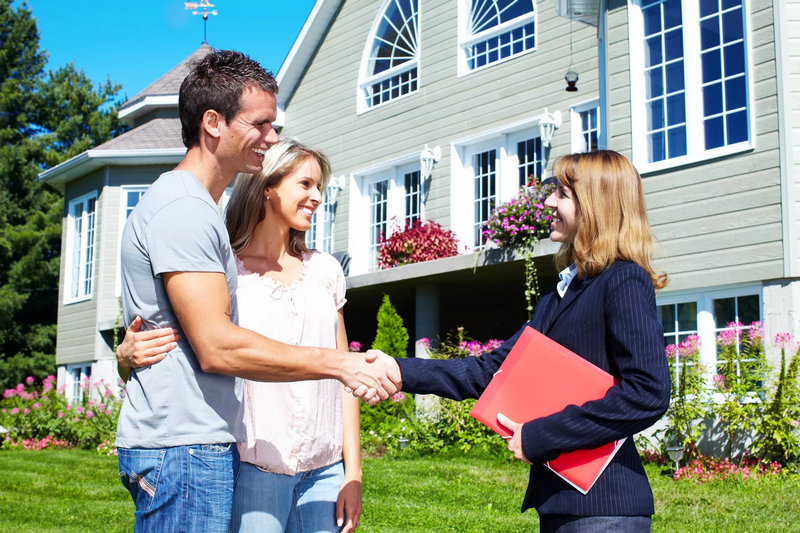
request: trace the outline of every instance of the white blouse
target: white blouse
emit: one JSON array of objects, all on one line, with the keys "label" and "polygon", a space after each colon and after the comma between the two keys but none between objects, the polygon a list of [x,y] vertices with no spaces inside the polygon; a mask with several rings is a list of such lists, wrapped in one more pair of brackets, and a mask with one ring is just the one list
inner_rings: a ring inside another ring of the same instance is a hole
[{"label": "white blouse", "polygon": [[[244,380],[244,394],[247,441],[238,444],[241,460],[268,472],[290,475],[330,465],[342,459],[343,426],[342,419],[342,386],[337,380],[327,379],[301,382],[269,383]],[[303,254],[304,269],[300,278],[288,286],[271,278],[247,271],[237,257],[238,281],[237,297],[240,325],[272,339],[293,345],[336,348],[339,309],[345,304],[345,278],[338,261],[330,255],[315,250]]]}]

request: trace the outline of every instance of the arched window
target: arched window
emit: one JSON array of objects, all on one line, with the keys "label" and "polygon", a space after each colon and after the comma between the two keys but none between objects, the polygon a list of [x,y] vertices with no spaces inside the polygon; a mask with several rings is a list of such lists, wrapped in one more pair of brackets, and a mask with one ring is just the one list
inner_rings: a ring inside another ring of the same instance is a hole
[{"label": "arched window", "polygon": [[460,39],[461,59],[459,67],[459,74],[464,74],[535,49],[536,43],[536,20],[534,0],[460,0]]},{"label": "arched window", "polygon": [[384,4],[370,34],[362,61],[359,86],[360,95],[358,109],[362,112],[391,100],[416,92],[418,87],[419,0],[387,0]]}]

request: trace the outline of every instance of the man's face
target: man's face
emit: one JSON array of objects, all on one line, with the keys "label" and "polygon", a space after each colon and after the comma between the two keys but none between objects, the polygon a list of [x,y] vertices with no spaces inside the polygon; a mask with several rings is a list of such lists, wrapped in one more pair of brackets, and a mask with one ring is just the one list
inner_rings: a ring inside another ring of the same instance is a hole
[{"label": "man's face", "polygon": [[240,98],[241,110],[228,122],[223,122],[220,126],[221,137],[217,155],[220,165],[225,172],[231,174],[231,180],[235,174],[240,172],[254,174],[261,171],[265,153],[270,147],[278,142],[279,138],[272,125],[277,116],[276,99],[272,93],[258,89],[249,88],[244,90]]}]

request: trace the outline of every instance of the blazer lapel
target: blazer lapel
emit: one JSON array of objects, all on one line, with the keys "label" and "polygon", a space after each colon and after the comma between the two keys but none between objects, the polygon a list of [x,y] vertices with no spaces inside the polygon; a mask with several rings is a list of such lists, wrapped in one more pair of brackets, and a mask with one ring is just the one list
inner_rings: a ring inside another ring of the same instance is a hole
[{"label": "blazer lapel", "polygon": [[575,277],[571,282],[563,298],[558,303],[554,313],[552,313],[549,322],[543,325],[544,327],[543,333],[547,335],[558,318],[593,281],[597,276],[583,279],[579,277]]}]

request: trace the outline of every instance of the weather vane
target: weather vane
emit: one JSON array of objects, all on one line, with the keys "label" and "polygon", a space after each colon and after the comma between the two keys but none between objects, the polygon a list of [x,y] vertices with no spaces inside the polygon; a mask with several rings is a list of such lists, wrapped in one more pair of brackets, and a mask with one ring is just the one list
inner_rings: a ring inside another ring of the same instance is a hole
[{"label": "weather vane", "polygon": [[[215,16],[218,14],[217,10],[208,11],[209,9],[215,7],[215,4],[211,4],[209,0],[199,0],[199,2],[184,2],[185,9],[190,10],[195,10],[191,13],[194,15],[202,15],[204,23],[204,38],[203,43],[207,45],[207,21],[210,14]],[[202,12],[197,10],[202,7]]]}]

